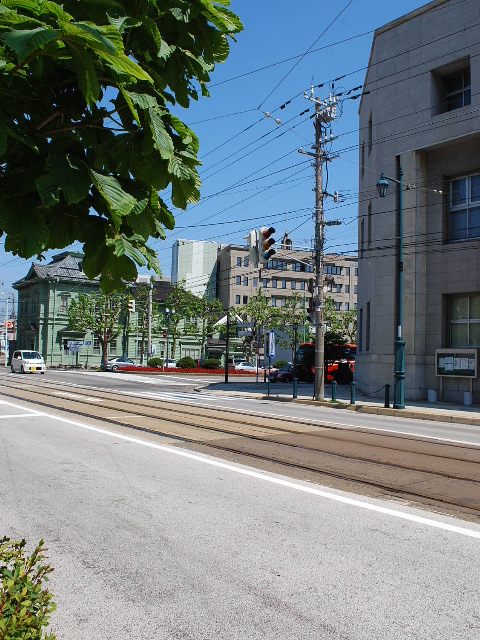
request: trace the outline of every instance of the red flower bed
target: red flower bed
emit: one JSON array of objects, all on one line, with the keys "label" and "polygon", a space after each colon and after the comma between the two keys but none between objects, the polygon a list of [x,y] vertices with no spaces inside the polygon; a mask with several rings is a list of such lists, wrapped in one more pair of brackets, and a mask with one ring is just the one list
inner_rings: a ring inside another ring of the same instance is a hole
[{"label": "red flower bed", "polygon": [[[193,369],[187,368],[168,368],[162,369],[162,367],[123,367],[116,372],[143,373],[176,373],[199,374],[225,375],[225,369],[209,369],[197,368]],[[244,371],[232,369],[229,369],[229,374],[239,375],[243,376],[256,375],[256,372]],[[263,373],[263,369],[259,369],[259,373]]]}]

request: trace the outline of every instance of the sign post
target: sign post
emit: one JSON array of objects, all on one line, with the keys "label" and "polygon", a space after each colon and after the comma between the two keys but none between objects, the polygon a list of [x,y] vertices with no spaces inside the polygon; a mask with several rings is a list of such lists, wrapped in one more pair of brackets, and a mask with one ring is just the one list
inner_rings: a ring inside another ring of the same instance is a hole
[{"label": "sign post", "polygon": [[269,397],[270,393],[270,383],[271,365],[271,361],[272,357],[275,357],[275,333],[273,329],[269,331],[269,362],[268,389],[267,394]]}]

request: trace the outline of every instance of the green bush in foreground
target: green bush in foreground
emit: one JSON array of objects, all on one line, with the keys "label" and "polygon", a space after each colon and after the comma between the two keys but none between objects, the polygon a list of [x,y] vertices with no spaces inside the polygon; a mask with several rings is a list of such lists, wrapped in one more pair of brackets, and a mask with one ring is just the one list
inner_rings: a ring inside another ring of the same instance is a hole
[{"label": "green bush in foreground", "polygon": [[211,358],[210,359],[206,359],[203,363],[202,368],[205,369],[211,369],[215,370],[221,366],[221,362],[219,359]]},{"label": "green bush in foreground", "polygon": [[164,360],[161,358],[156,357],[149,359],[147,363],[148,367],[162,367],[164,363]]},{"label": "green bush in foreground", "polygon": [[283,366],[289,363],[285,360],[279,360],[279,361],[274,363],[272,366],[273,366],[278,369],[279,369]]},{"label": "green bush in foreground", "polygon": [[47,627],[50,615],[56,608],[52,594],[44,587],[43,583],[48,582],[48,574],[54,570],[46,561],[43,548],[44,540],[40,541],[31,555],[25,553],[26,540],[14,541],[5,536],[0,541],[0,640],[55,640],[55,634],[43,636],[43,627]]},{"label": "green bush in foreground", "polygon": [[188,369],[198,368],[197,367],[197,362],[190,357],[190,356],[186,356],[177,361],[177,368]]}]

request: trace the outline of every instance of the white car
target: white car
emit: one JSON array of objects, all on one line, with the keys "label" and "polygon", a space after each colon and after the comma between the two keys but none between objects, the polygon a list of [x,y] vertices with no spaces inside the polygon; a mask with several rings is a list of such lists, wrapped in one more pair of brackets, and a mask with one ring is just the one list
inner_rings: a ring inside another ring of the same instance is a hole
[{"label": "white car", "polygon": [[13,353],[11,364],[11,371],[14,372],[27,373],[40,372],[41,374],[45,374],[46,368],[45,362],[42,356],[37,351],[25,350],[20,350]]},{"label": "white car", "polygon": [[248,362],[242,362],[234,366],[236,371],[255,372],[257,371],[257,367],[254,365]]}]

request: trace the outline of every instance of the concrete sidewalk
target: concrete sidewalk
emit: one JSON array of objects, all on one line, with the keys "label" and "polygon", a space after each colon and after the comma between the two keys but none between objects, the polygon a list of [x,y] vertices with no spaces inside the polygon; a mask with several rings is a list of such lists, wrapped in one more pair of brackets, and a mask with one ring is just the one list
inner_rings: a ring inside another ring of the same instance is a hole
[{"label": "concrete sidewalk", "polygon": [[211,392],[267,399],[274,401],[293,402],[300,404],[323,406],[340,410],[382,415],[474,425],[480,426],[480,407],[459,405],[442,402],[406,402],[406,409],[394,409],[390,400],[390,408],[384,407],[383,391],[381,397],[368,397],[356,390],[355,404],[350,404],[350,385],[338,385],[336,394],[337,402],[331,402],[332,384],[325,385],[325,402],[318,402],[313,400],[313,384],[299,383],[297,389],[297,398],[293,398],[293,384],[270,383],[270,395],[268,395],[268,383],[247,381],[217,382],[213,382],[197,390],[201,392]]}]

